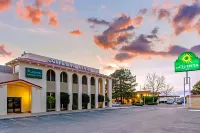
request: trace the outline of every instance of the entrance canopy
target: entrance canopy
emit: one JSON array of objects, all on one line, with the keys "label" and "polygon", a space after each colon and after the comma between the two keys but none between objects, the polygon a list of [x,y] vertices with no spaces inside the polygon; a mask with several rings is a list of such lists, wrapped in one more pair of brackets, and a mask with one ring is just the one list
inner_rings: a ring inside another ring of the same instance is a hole
[{"label": "entrance canopy", "polygon": [[2,85],[13,85],[17,86],[15,85],[22,86],[27,87],[25,86],[29,87],[33,86],[33,87],[41,89],[42,87],[29,82],[21,79],[16,79],[18,80],[14,80],[3,82],[0,83],[0,87]]}]

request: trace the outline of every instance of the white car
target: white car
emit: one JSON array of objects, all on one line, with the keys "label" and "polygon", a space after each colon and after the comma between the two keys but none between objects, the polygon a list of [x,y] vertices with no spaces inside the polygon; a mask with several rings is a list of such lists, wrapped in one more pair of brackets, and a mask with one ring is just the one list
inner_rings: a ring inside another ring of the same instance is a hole
[{"label": "white car", "polygon": [[112,107],[120,107],[120,104],[117,102],[116,102],[112,104]]}]

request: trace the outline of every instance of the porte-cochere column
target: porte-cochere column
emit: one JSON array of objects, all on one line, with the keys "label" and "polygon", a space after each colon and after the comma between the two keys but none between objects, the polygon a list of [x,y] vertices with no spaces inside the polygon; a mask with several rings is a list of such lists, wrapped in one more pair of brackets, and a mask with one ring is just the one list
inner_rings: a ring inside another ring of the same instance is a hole
[{"label": "porte-cochere column", "polygon": [[70,102],[68,105],[68,110],[72,110],[73,99],[72,86],[72,73],[71,72],[67,72],[68,78],[68,91]]}]

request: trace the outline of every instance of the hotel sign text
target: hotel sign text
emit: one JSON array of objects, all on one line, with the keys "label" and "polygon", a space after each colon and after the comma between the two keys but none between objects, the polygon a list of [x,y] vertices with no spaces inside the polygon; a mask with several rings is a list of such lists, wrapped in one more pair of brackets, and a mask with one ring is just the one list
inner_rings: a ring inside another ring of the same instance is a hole
[{"label": "hotel sign text", "polygon": [[55,59],[51,58],[49,58],[48,61],[48,63],[50,63],[63,66],[72,68],[86,71],[90,72],[94,72],[99,73],[98,69],[96,69],[92,68],[79,65],[68,62]]}]

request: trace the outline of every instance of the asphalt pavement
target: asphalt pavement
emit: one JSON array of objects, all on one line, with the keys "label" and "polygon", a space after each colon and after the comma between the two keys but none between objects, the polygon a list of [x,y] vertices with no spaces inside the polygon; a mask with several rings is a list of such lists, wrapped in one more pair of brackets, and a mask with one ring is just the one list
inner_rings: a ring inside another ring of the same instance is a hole
[{"label": "asphalt pavement", "polygon": [[157,106],[137,107],[125,107],[121,109],[117,108],[113,110],[104,110],[88,112],[80,112],[64,114],[56,115],[43,116],[23,118],[12,119],[0,120],[0,133],[200,133],[200,111],[190,111],[186,109],[176,106],[170,105],[161,105]]}]

